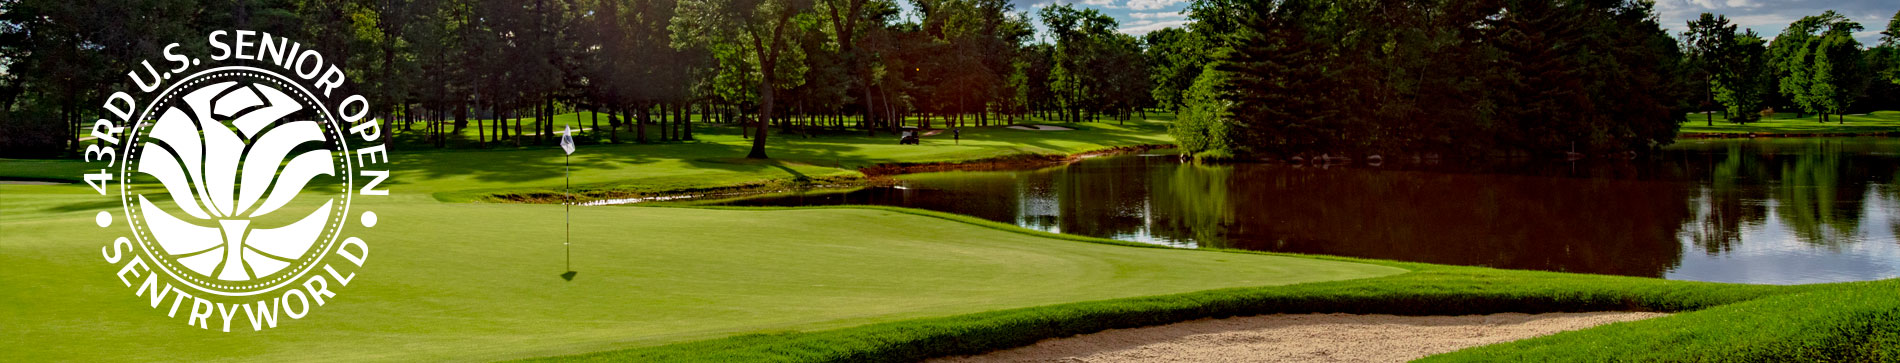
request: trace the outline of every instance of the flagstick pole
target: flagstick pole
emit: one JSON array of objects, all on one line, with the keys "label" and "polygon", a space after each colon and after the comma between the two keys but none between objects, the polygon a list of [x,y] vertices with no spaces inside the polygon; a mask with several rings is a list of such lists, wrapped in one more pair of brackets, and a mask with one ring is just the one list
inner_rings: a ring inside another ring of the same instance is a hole
[{"label": "flagstick pole", "polygon": [[571,191],[571,163],[569,155],[564,154],[564,175],[565,179],[564,188],[565,206],[566,212],[565,216],[566,238],[564,245],[566,252],[566,259],[567,271],[572,271],[571,264],[571,210],[572,204]]}]

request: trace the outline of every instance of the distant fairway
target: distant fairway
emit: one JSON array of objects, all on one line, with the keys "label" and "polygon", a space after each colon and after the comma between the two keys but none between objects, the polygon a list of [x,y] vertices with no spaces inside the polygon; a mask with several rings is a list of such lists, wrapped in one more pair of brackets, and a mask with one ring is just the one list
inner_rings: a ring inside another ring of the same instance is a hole
[{"label": "distant fairway", "polygon": [[1799,118],[1792,112],[1780,113],[1756,122],[1738,125],[1724,120],[1721,114],[1716,114],[1712,127],[1703,114],[1692,114],[1688,116],[1688,121],[1683,123],[1680,132],[1694,134],[1756,133],[1765,134],[1864,134],[1900,132],[1900,111],[1878,111],[1867,114],[1852,114],[1843,116],[1844,123],[1830,115],[1829,122],[1820,122],[1817,115],[1809,114]]},{"label": "distant fairway", "polygon": [[570,354],[722,337],[730,334],[820,329],[1038,305],[1207,290],[1379,276],[1403,272],[1393,267],[1260,255],[1128,247],[1043,238],[929,217],[877,210],[841,209],[758,211],[623,207],[575,208],[575,281],[562,281],[561,206],[441,203],[413,193],[387,200],[357,199],[383,217],[378,228],[353,227],[347,232],[367,239],[373,248],[363,272],[330,303],[307,316],[258,333],[234,326],[232,334],[195,329],[150,307],[112,275],[117,269],[100,258],[100,248],[124,231],[123,220],[106,230],[93,226],[93,213],[118,206],[81,185],[0,185],[0,294],[0,337],[7,359],[105,361],[136,360],[483,360]]},{"label": "distant fairway", "polygon": [[[1058,124],[1079,130],[1059,133],[1010,129],[1000,126],[962,128],[961,141],[952,140],[948,133],[923,138],[922,145],[898,145],[896,136],[883,131],[873,138],[860,131],[832,131],[815,138],[773,132],[768,148],[769,160],[744,159],[752,141],[741,137],[738,126],[695,124],[695,141],[635,144],[631,132],[621,131],[622,144],[588,144],[585,134],[578,152],[571,157],[574,187],[582,189],[602,189],[646,193],[735,186],[808,179],[850,179],[862,176],[857,168],[886,163],[952,162],[1026,154],[1071,154],[1124,146],[1173,144],[1165,129],[1170,116],[1157,114],[1157,120]],[[397,193],[420,193],[448,201],[468,201],[499,193],[530,192],[558,192],[564,182],[562,152],[552,144],[534,146],[532,138],[524,138],[524,147],[491,143],[488,150],[474,147],[474,126],[462,131],[467,140],[455,139],[450,149],[435,149],[421,139],[422,125],[413,130],[398,130],[397,150],[390,153],[393,173],[389,186]],[[75,180],[89,167],[76,157],[58,160],[0,159],[0,179]],[[586,112],[556,115],[557,126],[592,127]],[[605,134],[597,134],[601,142],[606,142]],[[657,127],[648,131],[657,136]]]},{"label": "distant fairway", "polygon": [[[695,124],[695,141],[634,144],[631,132],[621,131],[621,144],[582,145],[572,159],[575,187],[645,192],[729,186],[786,180],[859,177],[856,168],[885,163],[951,162],[1027,154],[1070,154],[1123,146],[1171,144],[1164,121],[1129,121],[1124,125],[1113,122],[1061,124],[1081,131],[1055,133],[993,127],[963,127],[960,142],[947,133],[923,138],[922,145],[898,145],[896,136],[886,132],[867,137],[862,130],[826,131],[819,137],[783,134],[775,128],[767,150],[772,160],[744,160],[752,141],[741,137],[736,126]],[[533,138],[525,138],[523,147],[489,144],[490,150],[475,149],[473,126],[461,133],[469,139],[452,142],[452,149],[416,148],[423,142],[411,142],[394,156],[396,189],[412,192],[426,192],[448,201],[463,201],[498,192],[558,191],[563,182],[561,153],[552,145],[532,146]],[[571,122],[576,129],[593,126],[586,112],[556,115],[557,130]],[[420,128],[399,136],[399,140],[419,140]],[[606,142],[605,134],[582,135],[600,140]],[[657,138],[657,127],[650,127],[649,135]]]}]

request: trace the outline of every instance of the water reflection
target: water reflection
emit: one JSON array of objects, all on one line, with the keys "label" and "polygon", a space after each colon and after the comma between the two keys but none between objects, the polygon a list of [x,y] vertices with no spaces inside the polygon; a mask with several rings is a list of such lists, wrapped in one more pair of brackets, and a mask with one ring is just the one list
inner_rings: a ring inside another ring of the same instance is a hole
[{"label": "water reflection", "polygon": [[1183,246],[1207,246],[1511,268],[1659,277],[1688,280],[1785,284],[1879,279],[1900,275],[1900,188],[1895,187],[1900,140],[1875,138],[1700,140],[1681,143],[1653,161],[1525,162],[1453,167],[1396,161],[1381,167],[1316,168],[1258,164],[1214,165],[1181,164],[1171,155],[1134,155],[1094,159],[1066,166],[1033,171],[932,173],[904,176],[901,188],[874,188],[839,194],[778,196],[735,202],[741,205],[874,204],[903,206],[967,214],[1041,230]]}]

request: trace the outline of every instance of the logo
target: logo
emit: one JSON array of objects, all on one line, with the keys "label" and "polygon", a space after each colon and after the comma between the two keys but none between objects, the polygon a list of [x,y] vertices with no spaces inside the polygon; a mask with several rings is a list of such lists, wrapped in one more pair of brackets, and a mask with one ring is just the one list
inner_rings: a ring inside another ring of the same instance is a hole
[{"label": "logo", "polygon": [[254,331],[277,327],[282,317],[301,320],[318,307],[334,302],[369,259],[369,243],[346,232],[378,225],[378,215],[353,203],[361,196],[388,195],[380,186],[389,175],[378,119],[365,119],[370,107],[364,96],[339,94],[348,77],[319,53],[293,40],[254,31],[219,31],[205,37],[211,53],[198,57],[180,54],[180,43],[165,45],[162,54],[169,69],[161,71],[148,60],[127,74],[134,88],[112,94],[103,105],[106,117],[95,122],[90,132],[99,141],[85,150],[85,161],[104,165],[83,179],[102,195],[114,196],[122,207],[117,214],[101,210],[96,221],[101,228],[123,228],[127,233],[101,249],[102,258],[116,267],[116,280],[156,311],[196,328],[226,332],[247,327]]}]

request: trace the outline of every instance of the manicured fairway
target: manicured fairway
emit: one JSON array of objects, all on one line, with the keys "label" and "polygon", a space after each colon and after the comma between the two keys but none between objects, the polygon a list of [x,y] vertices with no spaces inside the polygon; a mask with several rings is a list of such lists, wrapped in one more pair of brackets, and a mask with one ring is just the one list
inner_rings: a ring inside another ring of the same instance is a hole
[{"label": "manicured fairway", "polygon": [[[635,145],[623,132],[623,144],[582,145],[572,158],[575,186],[584,189],[610,189],[645,192],[718,187],[800,179],[853,178],[861,176],[856,168],[885,163],[953,162],[1025,154],[1071,154],[1113,147],[1173,143],[1165,132],[1165,122],[1133,121],[1123,125],[1112,122],[1061,124],[1079,130],[1058,132],[1009,129],[1001,126],[963,128],[961,141],[951,140],[949,133],[924,138],[922,145],[897,145],[896,138],[885,132],[874,138],[858,132],[838,132],[810,138],[792,134],[776,134],[768,138],[770,160],[744,160],[752,141],[740,137],[737,127],[696,125],[696,141]],[[395,161],[398,185],[417,180],[430,181],[410,190],[425,192],[447,201],[462,201],[493,193],[555,190],[562,186],[562,156],[553,146],[525,146],[488,149],[404,150]]]},{"label": "manicured fairway", "polygon": [[1900,132],[1900,111],[1878,111],[1868,114],[1852,114],[1844,116],[1845,122],[1840,122],[1831,116],[1828,122],[1823,123],[1818,120],[1818,116],[1810,114],[1799,118],[1793,113],[1781,113],[1756,122],[1740,125],[1724,121],[1719,113],[1711,126],[1700,113],[1689,115],[1688,121],[1683,123],[1680,132],[1694,134],[1717,133],[1803,134],[1863,134]]},{"label": "manicured fairway", "polygon": [[1288,257],[1116,246],[1045,238],[935,218],[878,210],[844,209],[760,211],[619,207],[575,208],[575,281],[562,281],[561,206],[441,203],[416,193],[381,202],[358,199],[382,216],[379,227],[353,229],[373,246],[369,261],[357,279],[311,316],[260,332],[197,331],[149,306],[113,276],[117,268],[101,259],[99,250],[124,229],[94,227],[94,212],[117,207],[82,186],[0,186],[0,313],[0,361],[68,360],[95,361],[148,360],[482,360],[571,354],[722,337],[738,333],[802,331],[1070,302],[1242,287],[1381,276],[1404,271],[1392,267]]}]

